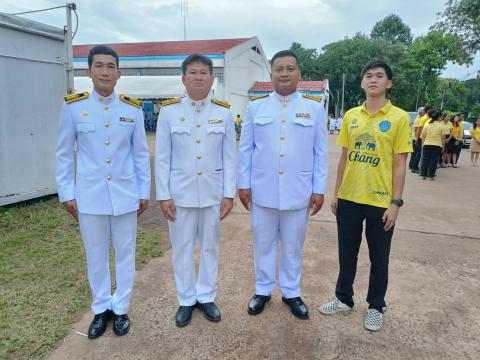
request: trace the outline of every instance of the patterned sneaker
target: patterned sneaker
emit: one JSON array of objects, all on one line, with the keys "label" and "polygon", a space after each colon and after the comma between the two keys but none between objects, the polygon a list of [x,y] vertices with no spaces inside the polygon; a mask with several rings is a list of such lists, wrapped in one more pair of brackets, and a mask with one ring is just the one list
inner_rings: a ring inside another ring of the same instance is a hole
[{"label": "patterned sneaker", "polygon": [[338,298],[334,297],[332,300],[320,306],[319,310],[322,314],[327,315],[332,315],[338,312],[351,311],[353,308],[341,302]]},{"label": "patterned sneaker", "polygon": [[368,311],[364,321],[364,326],[367,330],[376,331],[380,330],[382,328],[383,324],[383,314],[377,310],[375,309],[368,309]]}]

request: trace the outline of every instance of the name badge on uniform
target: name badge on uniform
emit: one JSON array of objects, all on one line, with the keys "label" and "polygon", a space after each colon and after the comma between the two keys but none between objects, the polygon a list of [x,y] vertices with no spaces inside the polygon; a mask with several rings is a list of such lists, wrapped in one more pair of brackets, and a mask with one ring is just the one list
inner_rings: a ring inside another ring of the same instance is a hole
[{"label": "name badge on uniform", "polygon": [[312,116],[308,113],[296,113],[295,117],[298,119],[310,119],[311,117]]},{"label": "name badge on uniform", "polygon": [[133,123],[135,120],[133,118],[125,117],[121,117],[119,118],[120,122]]},{"label": "name badge on uniform", "polygon": [[223,123],[223,119],[210,119],[209,121],[208,119],[208,123],[209,125],[216,124],[221,124]]}]

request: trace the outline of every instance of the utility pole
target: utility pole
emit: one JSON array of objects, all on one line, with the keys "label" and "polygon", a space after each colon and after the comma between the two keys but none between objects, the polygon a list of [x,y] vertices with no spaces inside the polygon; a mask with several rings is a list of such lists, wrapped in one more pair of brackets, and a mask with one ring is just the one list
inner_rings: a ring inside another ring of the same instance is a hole
[{"label": "utility pole", "polygon": [[186,19],[188,16],[188,0],[181,0],[181,16],[183,17],[184,33],[184,42],[186,39]]},{"label": "utility pole", "polygon": [[342,76],[342,91],[341,108],[341,115],[343,118],[344,112],[344,98],[345,82],[345,73],[343,73]]},{"label": "utility pole", "polygon": [[66,67],[67,75],[67,93],[69,94],[74,92],[74,79],[73,58],[72,35],[72,19],[71,12],[76,9],[76,3],[67,3],[66,6],[67,25],[65,30],[66,32],[66,37],[65,42],[67,57],[67,69]]}]

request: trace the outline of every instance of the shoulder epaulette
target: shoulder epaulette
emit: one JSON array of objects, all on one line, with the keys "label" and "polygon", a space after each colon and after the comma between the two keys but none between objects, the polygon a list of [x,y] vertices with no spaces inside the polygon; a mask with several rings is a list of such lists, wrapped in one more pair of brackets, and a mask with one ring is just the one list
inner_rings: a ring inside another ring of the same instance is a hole
[{"label": "shoulder epaulette", "polygon": [[122,101],[136,107],[141,109],[143,104],[140,100],[123,95],[120,95],[119,97],[121,101]]},{"label": "shoulder epaulette", "polygon": [[316,96],[315,96],[308,94],[305,93],[301,95],[305,98],[319,102],[323,101],[322,100],[322,97]]},{"label": "shoulder epaulette", "polygon": [[89,97],[89,94],[86,90],[86,92],[75,94],[71,94],[64,97],[64,100],[66,104],[72,103],[77,101],[85,99]]},{"label": "shoulder epaulette", "polygon": [[270,95],[268,94],[262,94],[260,95],[255,96],[251,97],[250,96],[250,101],[254,101],[262,98],[267,97]]},{"label": "shoulder epaulette", "polygon": [[181,98],[177,97],[179,98],[173,98],[162,101],[161,104],[162,108],[164,106],[166,106],[177,103],[181,101]]},{"label": "shoulder epaulette", "polygon": [[228,109],[230,108],[230,104],[226,102],[213,98],[211,100],[212,104],[213,103],[226,108]]}]

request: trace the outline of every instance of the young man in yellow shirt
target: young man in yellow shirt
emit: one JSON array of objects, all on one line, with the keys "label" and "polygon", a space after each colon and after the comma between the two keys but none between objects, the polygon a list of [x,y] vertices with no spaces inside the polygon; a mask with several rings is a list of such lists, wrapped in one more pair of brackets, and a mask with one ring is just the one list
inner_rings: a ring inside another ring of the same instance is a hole
[{"label": "young man in yellow shirt", "polygon": [[353,296],[353,284],[356,272],[358,254],[361,241],[364,221],[366,222],[366,235],[371,263],[368,295],[367,300],[369,307],[364,323],[366,329],[374,331],[380,330],[383,325],[383,310],[386,306],[384,298],[387,290],[390,246],[395,223],[400,208],[403,204],[402,196],[405,179],[407,155],[412,151],[412,141],[409,125],[409,115],[404,111],[392,105],[386,98],[386,93],[392,86],[392,69],[381,60],[374,60],[365,65],[361,73],[361,86],[366,94],[366,101],[363,105],[349,110],[345,115],[337,144],[343,148],[338,166],[335,190],[331,205],[332,212],[336,215],[338,233],[340,270],[336,287],[335,298],[320,307],[320,312],[329,316],[340,311],[352,310],[354,305]]}]

